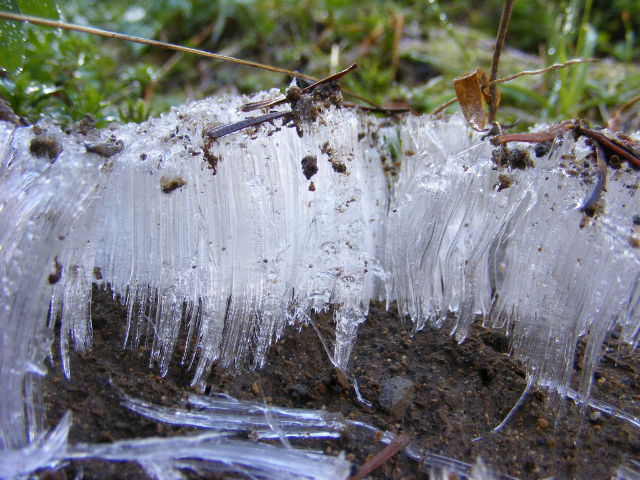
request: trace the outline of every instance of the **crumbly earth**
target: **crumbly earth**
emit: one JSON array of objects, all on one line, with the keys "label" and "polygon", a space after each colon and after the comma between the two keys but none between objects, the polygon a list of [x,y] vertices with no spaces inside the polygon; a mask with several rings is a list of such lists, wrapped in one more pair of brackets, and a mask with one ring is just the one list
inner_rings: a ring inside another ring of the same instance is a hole
[{"label": "crumbly earth", "polygon": [[[365,422],[383,430],[409,434],[413,447],[473,464],[479,455],[487,466],[499,473],[524,479],[555,478],[609,479],[623,462],[640,459],[640,430],[627,422],[587,408],[583,414],[570,400],[551,402],[544,391],[533,391],[502,430],[491,434],[516,403],[527,385],[522,365],[508,356],[509,342],[499,333],[474,325],[467,339],[459,346],[445,328],[438,330],[427,328],[414,334],[410,321],[402,319],[395,308],[386,311],[383,304],[374,303],[367,321],[361,326],[349,370],[356,376],[363,396],[374,404],[370,409],[357,402],[353,389],[332,368],[316,332],[308,326],[287,329],[283,339],[272,347],[263,370],[234,373],[214,370],[209,379],[210,388],[240,398],[282,406],[326,410],[342,413],[346,418]],[[53,427],[68,408],[74,413],[70,442],[110,442],[123,439],[188,434],[196,429],[166,426],[139,416],[121,407],[117,389],[158,404],[175,405],[191,392],[189,367],[180,365],[182,349],[178,349],[168,374],[163,379],[149,363],[149,348],[123,348],[127,308],[111,298],[111,293],[94,289],[92,308],[94,335],[93,350],[85,355],[71,354],[71,381],[65,380],[58,357],[43,384],[48,423]],[[594,382],[593,397],[640,417],[640,355],[618,345],[616,339],[611,337]],[[146,478],[143,470],[135,464],[86,461],[74,462],[55,472],[41,472],[41,478]],[[411,380],[415,386],[414,401],[400,418],[394,418],[381,409],[377,401],[383,381],[398,376]],[[382,444],[346,434],[339,440],[315,441],[300,445],[333,454],[343,450],[357,467],[383,448]],[[371,474],[373,479],[407,479],[428,478],[429,468],[400,452]],[[334,338],[330,314],[315,316],[324,339]],[[583,348],[581,344],[574,372],[579,377]]]}]

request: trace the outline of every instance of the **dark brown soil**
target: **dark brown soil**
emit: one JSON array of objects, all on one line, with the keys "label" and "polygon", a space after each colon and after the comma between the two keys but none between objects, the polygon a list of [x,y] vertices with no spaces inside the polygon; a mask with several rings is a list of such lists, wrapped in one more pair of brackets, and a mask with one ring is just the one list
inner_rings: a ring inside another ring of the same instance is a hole
[{"label": "dark brown soil", "polygon": [[[334,372],[314,329],[306,326],[286,330],[284,338],[270,350],[266,366],[259,371],[236,374],[214,371],[209,379],[212,389],[240,398],[284,406],[341,412],[346,418],[365,422],[383,430],[409,434],[412,446],[472,464],[478,456],[494,471],[520,478],[609,478],[624,461],[640,460],[640,430],[626,422],[587,408],[584,417],[572,401],[560,402],[560,408],[552,409],[543,390],[529,394],[521,408],[499,433],[490,433],[515,405],[527,385],[522,367],[507,355],[509,344],[501,334],[474,325],[466,341],[459,346],[446,331],[427,328],[413,335],[410,322],[403,321],[394,308],[387,312],[382,304],[372,304],[369,318],[360,328],[349,371],[357,377],[363,396],[374,404],[371,410],[359,404],[351,387]],[[48,422],[53,427],[68,408],[74,413],[70,442],[109,442],[122,439],[190,433],[193,429],[173,427],[149,421],[121,407],[117,389],[158,404],[175,405],[190,392],[191,371],[179,364],[180,352],[176,352],[175,361],[165,378],[159,377],[157,369],[149,368],[149,348],[123,349],[126,308],[111,300],[109,293],[94,289],[93,313],[94,341],[93,351],[83,356],[71,354],[71,381],[64,379],[58,359],[44,382]],[[636,416],[640,416],[640,356],[618,347],[616,339],[611,339],[594,384],[594,397]],[[397,375],[415,382],[415,400],[401,418],[393,418],[382,410],[377,402],[381,383]],[[61,472],[44,474],[56,478],[74,478],[80,471],[85,478],[146,478],[138,465],[92,461],[68,464]],[[384,447],[378,442],[363,442],[345,433],[340,440],[320,441],[305,445],[334,455],[343,450],[356,466]],[[403,479],[426,478],[427,468],[400,452],[371,475],[376,479]],[[315,319],[326,340],[334,338],[330,315],[319,315]],[[580,352],[575,371],[579,374]]]}]

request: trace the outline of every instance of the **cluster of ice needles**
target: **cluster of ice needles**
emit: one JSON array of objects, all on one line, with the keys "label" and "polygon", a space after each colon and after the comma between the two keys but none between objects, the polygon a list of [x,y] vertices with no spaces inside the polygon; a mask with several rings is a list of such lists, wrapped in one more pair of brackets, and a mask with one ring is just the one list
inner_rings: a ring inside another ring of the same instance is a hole
[{"label": "cluster of ice needles", "polygon": [[[193,438],[141,440],[94,446],[66,445],[69,415],[52,432],[44,434],[39,381],[54,345],[53,324],[60,322],[59,346],[66,375],[70,376],[69,349],[85,352],[92,344],[90,305],[92,284],[107,285],[128,305],[127,343],[135,346],[145,339],[151,342],[152,360],[166,373],[181,330],[187,333],[184,361],[193,366],[193,385],[202,386],[214,362],[225,368],[261,367],[268,349],[289,324],[308,321],[310,312],[332,310],[336,325],[332,363],[346,370],[359,324],[365,321],[371,300],[391,301],[421,329],[426,323],[439,327],[455,313],[455,338],[462,342],[474,320],[504,331],[511,339],[512,353],[524,363],[530,383],[588,403],[593,371],[601,357],[603,340],[613,330],[635,348],[640,326],[640,205],[638,171],[625,167],[611,172],[595,216],[587,217],[580,209],[597,175],[590,145],[570,134],[557,138],[546,153],[523,147],[527,168],[496,165],[493,146],[468,129],[461,118],[404,117],[398,121],[374,118],[350,108],[331,108],[299,132],[274,122],[214,141],[202,134],[213,126],[239,119],[241,99],[234,97],[192,102],[147,123],[97,130],[83,123],[66,132],[44,121],[30,128],[0,123],[0,401],[0,477],[19,476],[72,458],[135,459],[153,476],[173,479],[194,455],[211,469],[229,467],[260,478],[347,478],[350,466],[342,456],[328,460],[319,454],[275,447],[230,439],[225,432],[248,421],[257,438],[279,437],[285,444],[297,427],[250,415],[224,417],[225,426]],[[131,409],[170,423],[189,417],[189,422],[210,422],[178,410],[170,411],[127,400]],[[311,412],[302,427],[306,435],[328,435],[345,422]],[[577,340],[589,336],[578,390],[570,390]]]}]

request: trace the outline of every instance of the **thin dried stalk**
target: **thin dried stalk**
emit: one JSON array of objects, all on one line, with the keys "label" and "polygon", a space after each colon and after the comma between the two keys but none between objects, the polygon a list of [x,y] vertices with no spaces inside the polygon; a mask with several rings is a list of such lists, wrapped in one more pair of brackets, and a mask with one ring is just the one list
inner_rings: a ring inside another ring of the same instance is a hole
[{"label": "thin dried stalk", "polygon": [[561,64],[555,64],[540,70],[522,71],[516,74],[503,78],[490,81],[482,86],[482,88],[489,86],[490,87],[499,83],[507,82],[513,80],[522,76],[531,75],[536,75],[548,72],[554,70],[561,69],[567,67],[571,65],[582,63],[598,62],[601,60],[590,58],[588,59],[574,59]]},{"label": "thin dried stalk", "polygon": [[169,49],[185,53],[194,54],[209,58],[231,62],[243,65],[284,74],[314,82],[317,80],[314,77],[268,65],[213,53],[206,51],[177,45],[169,43],[132,36],[100,29],[72,24],[60,21],[31,16],[0,11],[0,18],[14,21],[27,22],[38,25],[49,27],[75,31],[105,37]]},{"label": "thin dried stalk", "polygon": [[[501,55],[512,10],[514,1],[512,0],[505,0],[498,33],[494,50],[491,72],[489,81],[491,82],[497,79],[499,60]],[[490,88],[489,92],[491,101],[488,106],[488,123],[494,123],[497,109],[497,89],[494,83]]]}]

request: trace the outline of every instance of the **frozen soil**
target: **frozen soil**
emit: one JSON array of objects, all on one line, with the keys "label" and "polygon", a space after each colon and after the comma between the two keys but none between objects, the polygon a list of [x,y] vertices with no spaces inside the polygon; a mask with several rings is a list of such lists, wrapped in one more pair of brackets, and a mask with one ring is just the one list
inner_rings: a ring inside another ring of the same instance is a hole
[{"label": "frozen soil", "polygon": [[[627,422],[586,408],[584,416],[572,401],[552,402],[542,390],[531,392],[501,432],[491,433],[516,403],[527,385],[522,365],[508,356],[509,343],[502,334],[475,325],[464,342],[458,345],[446,329],[436,330],[428,327],[414,334],[411,323],[402,319],[395,308],[386,311],[383,304],[374,303],[367,321],[360,328],[349,371],[357,378],[363,396],[374,404],[370,409],[358,403],[351,385],[333,369],[315,330],[307,326],[286,329],[284,337],[271,349],[264,369],[234,373],[214,370],[209,379],[210,390],[224,392],[237,398],[284,406],[341,412],[346,418],[365,422],[383,430],[408,434],[414,447],[472,464],[479,455],[491,469],[509,476],[528,479],[547,478],[610,478],[622,463],[640,459],[640,431]],[[74,413],[69,442],[110,442],[123,439],[188,434],[196,429],[167,426],[141,417],[120,406],[119,391],[162,405],[177,405],[191,392],[189,367],[179,365],[182,351],[179,347],[166,377],[160,377],[157,368],[149,367],[149,347],[123,348],[127,308],[112,299],[110,293],[94,288],[92,310],[94,334],[93,350],[85,355],[71,354],[71,381],[65,380],[58,357],[44,381],[44,398],[48,424],[54,426],[68,408]],[[618,347],[616,338],[610,338],[594,383],[593,397],[640,417],[640,354],[630,354],[628,346]],[[58,472],[42,472],[41,478],[147,478],[138,465],[87,461],[71,463]],[[343,450],[357,467],[384,447],[376,441],[364,441],[346,432],[339,440],[315,441],[298,445],[335,454]],[[397,418],[381,409],[378,400],[383,381],[399,376],[414,382],[415,398],[406,411]],[[376,479],[403,479],[428,478],[428,468],[400,452],[370,475]],[[315,316],[319,330],[328,342],[334,337],[330,314]],[[583,349],[580,345],[574,373],[579,375]]]}]

